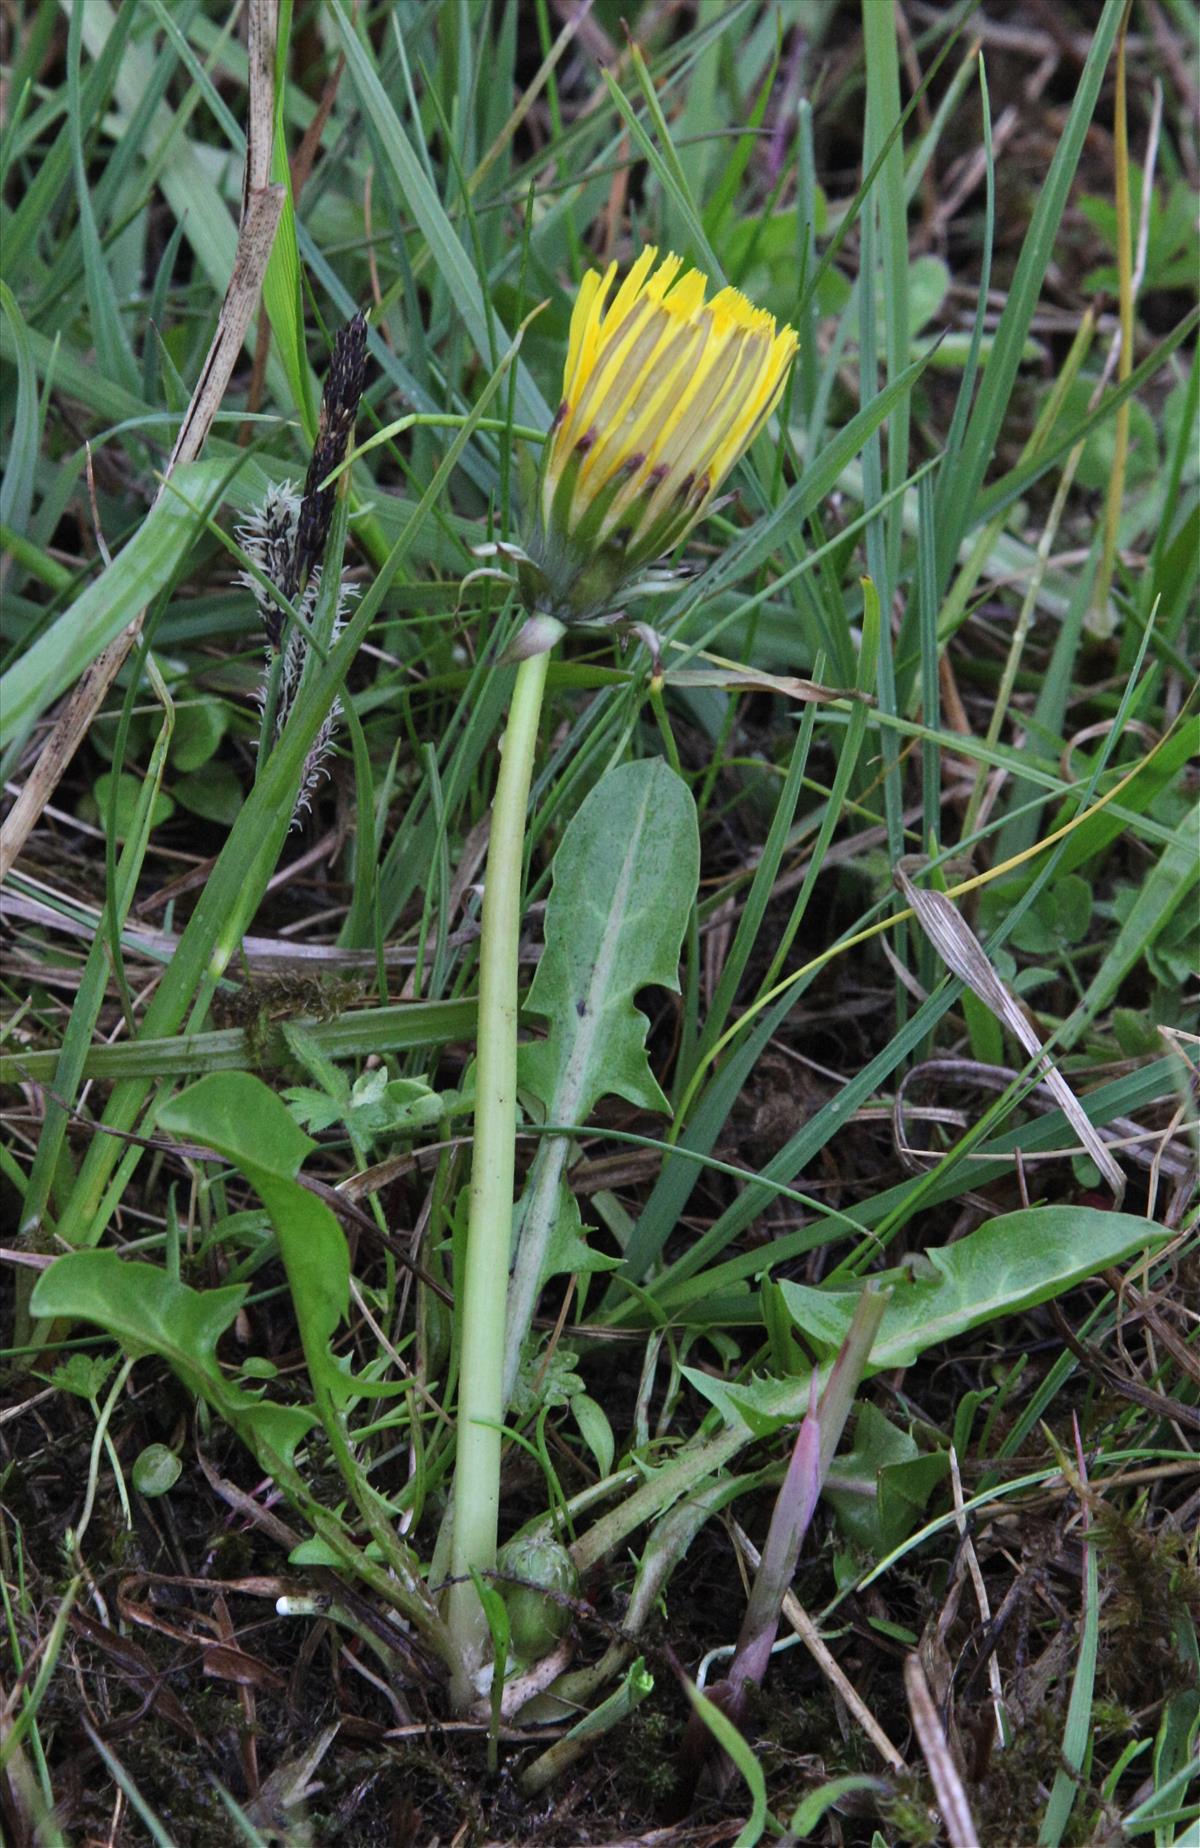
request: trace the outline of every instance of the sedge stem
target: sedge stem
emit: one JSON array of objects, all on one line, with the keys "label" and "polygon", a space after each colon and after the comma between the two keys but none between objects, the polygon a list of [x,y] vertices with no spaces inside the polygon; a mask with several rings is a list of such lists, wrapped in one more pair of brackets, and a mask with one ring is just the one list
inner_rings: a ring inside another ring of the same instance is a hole
[{"label": "sedge stem", "polygon": [[549,656],[542,652],[521,662],[516,676],[493,809],[482,910],[474,1140],[461,1331],[462,1366],[458,1408],[448,1623],[462,1666],[455,1699],[465,1704],[474,1694],[469,1678],[483,1661],[489,1630],[471,1573],[493,1571],[496,1559],[504,1392],[505,1310],[512,1230],[515,1153],[519,934],[525,825],[539,718]]}]

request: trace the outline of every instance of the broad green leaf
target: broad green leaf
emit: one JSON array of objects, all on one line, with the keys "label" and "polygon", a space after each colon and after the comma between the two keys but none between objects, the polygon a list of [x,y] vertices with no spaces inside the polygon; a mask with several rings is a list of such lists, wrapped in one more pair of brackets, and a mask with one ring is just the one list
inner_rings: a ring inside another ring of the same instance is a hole
[{"label": "broad green leaf", "polygon": [[[1031,1306],[1144,1248],[1164,1242],[1170,1233],[1147,1220],[1077,1207],[1052,1207],[1013,1214],[989,1223],[961,1243],[925,1256],[944,1262],[944,1271],[934,1263],[935,1283],[895,1288],[866,1373],[906,1364],[932,1341],[946,1339],[1010,1310]],[[752,1438],[741,1416],[712,1437],[688,1446],[581,1535],[572,1550],[582,1572],[588,1570],[639,1527],[728,1465]],[[849,1328],[857,1292],[824,1292],[786,1283],[779,1285],[790,1312],[827,1355],[833,1353]],[[809,1407],[809,1381],[785,1378],[761,1383],[755,1409],[764,1419],[799,1420]],[[828,1377],[825,1364],[818,1377],[821,1383]]]},{"label": "broad green leaf", "polygon": [[221,760],[214,760],[205,764],[202,768],[172,780],[171,794],[181,807],[202,819],[231,827],[241,808],[245,792],[233,766]]},{"label": "broad green leaf", "polygon": [[858,1413],[853,1449],[834,1459],[824,1489],[847,1536],[878,1558],[900,1544],[914,1528],[935,1486],[944,1478],[950,1463],[945,1450],[922,1453],[912,1435],[896,1426],[876,1406],[866,1403]]},{"label": "broad green leaf", "polygon": [[55,1369],[50,1382],[57,1390],[69,1392],[86,1400],[97,1400],[106,1379],[116,1362],[116,1355],[96,1355],[77,1352],[71,1354],[65,1362]]},{"label": "broad green leaf", "polygon": [[[144,786],[140,778],[127,771],[115,776],[110,772],[105,772],[96,778],[91,791],[83,796],[77,806],[77,812],[82,819],[107,826],[111,822],[113,837],[121,842],[137,831],[141,815]],[[173,800],[161,790],[150,792],[149,825],[151,829],[168,820],[176,809]]]},{"label": "broad green leaf", "polygon": [[[928,1249],[917,1261],[922,1274],[909,1280],[899,1275],[871,1353],[868,1375],[912,1363],[927,1349],[997,1318],[1038,1305],[1137,1252],[1164,1243],[1171,1234],[1151,1220],[1079,1206],[1050,1206],[1022,1210],[993,1219],[953,1245]],[[837,1349],[848,1327],[860,1290],[823,1290],[785,1281],[780,1286],[789,1314],[822,1355]]]},{"label": "broad green leaf", "polygon": [[292,1468],[295,1451],[316,1422],[311,1410],[298,1406],[273,1404],[235,1385],[223,1374],[216,1357],[216,1344],[234,1320],[249,1290],[243,1283],[200,1292],[176,1280],[154,1265],[124,1259],[110,1249],[65,1253],[37,1280],[30,1306],[33,1316],[95,1322],[134,1356],[153,1354],[165,1359],[189,1389],[205,1399],[269,1469]]},{"label": "broad green leaf", "polygon": [[158,1121],[167,1132],[209,1147],[246,1173],[251,1167],[266,1175],[293,1180],[306,1156],[317,1146],[297,1125],[283,1103],[261,1080],[242,1071],[205,1076],[162,1108]]},{"label": "broad green leaf", "polygon": [[[437,1122],[444,1113],[444,1100],[421,1080],[389,1080],[386,1067],[380,1066],[364,1073],[340,1095],[308,1086],[289,1087],[282,1093],[295,1119],[318,1133],[342,1122],[354,1138],[366,1145],[388,1138],[408,1136]],[[291,1044],[293,1036],[289,1031],[286,1036]]]},{"label": "broad green leaf", "polygon": [[216,1343],[232,1323],[247,1294],[249,1286],[238,1284],[201,1292],[175,1280],[157,1266],[121,1258],[115,1251],[66,1253],[40,1276],[33,1292],[32,1313],[40,1317],[84,1318],[105,1328],[132,1354],[156,1353],[168,1359],[182,1373],[203,1373],[214,1379],[221,1377],[215,1354]]},{"label": "broad green leaf", "polygon": [[550,1020],[549,1039],[523,1048],[522,1081],[546,1106],[553,1122],[583,1122],[600,1096],[614,1093],[645,1109],[667,1111],[667,1102],[650,1070],[645,1051],[646,1018],[632,1005],[635,992],[651,983],[677,991],[679,950],[699,877],[699,838],[693,799],[682,781],[660,760],[646,760],[611,769],[590,793],[568,826],[555,856],[553,889],[546,910],[546,946],[529,994],[529,1010]]},{"label": "broad green leaf", "polygon": [[160,1110],[159,1124],[170,1133],[201,1143],[238,1167],[258,1192],[275,1228],[314,1390],[319,1399],[325,1392],[338,1404],[354,1389],[333,1357],[332,1340],[349,1307],[349,1258],[344,1234],[329,1207],[293,1177],[315,1144],[297,1125],[283,1101],[259,1079],[245,1072],[211,1074],[183,1091]]},{"label": "broad green leaf", "polygon": [[210,762],[228,727],[231,711],[223,701],[209,698],[188,700],[177,707],[171,745],[171,765],[180,773],[194,772]]},{"label": "broad green leaf", "polygon": [[581,1433],[596,1462],[599,1474],[603,1479],[611,1471],[615,1450],[615,1440],[610,1422],[602,1406],[586,1393],[578,1393],[571,1399],[571,1410]]},{"label": "broad green leaf", "polygon": [[727,1426],[741,1429],[758,1438],[768,1437],[795,1421],[791,1407],[781,1411],[778,1407],[780,1381],[772,1377],[755,1378],[747,1382],[730,1382],[702,1370],[684,1365],[680,1369],[681,1375],[720,1412]]}]

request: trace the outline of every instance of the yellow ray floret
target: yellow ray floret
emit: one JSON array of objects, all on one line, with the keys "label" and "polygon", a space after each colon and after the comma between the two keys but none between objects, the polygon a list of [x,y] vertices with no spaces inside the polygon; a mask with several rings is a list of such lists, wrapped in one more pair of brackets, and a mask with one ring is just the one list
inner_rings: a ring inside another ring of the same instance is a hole
[{"label": "yellow ray floret", "polygon": [[543,475],[540,510],[543,539],[554,548],[618,551],[629,572],[674,547],[694,523],[777,404],[797,342],[795,332],[727,286],[706,302],[706,278],[697,269],[681,273],[681,260],[647,247],[636,260],[609,303],[617,266],[584,276],[572,316],[563,388]]}]

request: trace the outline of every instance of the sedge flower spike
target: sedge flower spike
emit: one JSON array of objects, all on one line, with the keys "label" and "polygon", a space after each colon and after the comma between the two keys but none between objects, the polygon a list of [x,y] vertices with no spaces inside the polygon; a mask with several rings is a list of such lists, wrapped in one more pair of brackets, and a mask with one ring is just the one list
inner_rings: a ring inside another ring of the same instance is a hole
[{"label": "sedge flower spike", "polygon": [[561,399],[544,451],[527,544],[512,550],[524,599],[532,617],[520,654],[548,647],[567,623],[613,619],[618,597],[663,586],[644,570],[674,550],[711,506],[717,491],[777,405],[797,343],[796,333],[728,286],[706,301],[706,276],[648,246],[612,295],[617,265],[584,276],[573,312]]}]

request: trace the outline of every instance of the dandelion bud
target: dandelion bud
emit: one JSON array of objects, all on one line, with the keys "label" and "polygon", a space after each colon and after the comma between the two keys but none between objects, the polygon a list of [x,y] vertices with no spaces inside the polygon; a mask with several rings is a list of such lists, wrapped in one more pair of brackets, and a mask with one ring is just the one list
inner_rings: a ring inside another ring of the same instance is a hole
[{"label": "dandelion bud", "polygon": [[567,1600],[578,1593],[578,1574],[567,1548],[554,1539],[516,1538],[508,1542],[498,1555],[497,1570],[501,1577],[521,1583],[501,1583],[499,1587],[508,1610],[512,1649],[522,1662],[536,1662],[549,1653],[567,1630],[571,1613]]},{"label": "dandelion bud", "polygon": [[572,318],[561,402],[545,449],[530,537],[517,573],[529,612],[575,622],[611,616],[620,593],[641,588],[635,581],[644,568],[673,550],[704,515],[722,483],[777,405],[797,342],[796,333],[729,287],[705,302],[706,278],[670,254],[654,268],[658,252],[644,249],[606,309],[617,266],[584,276]]}]

